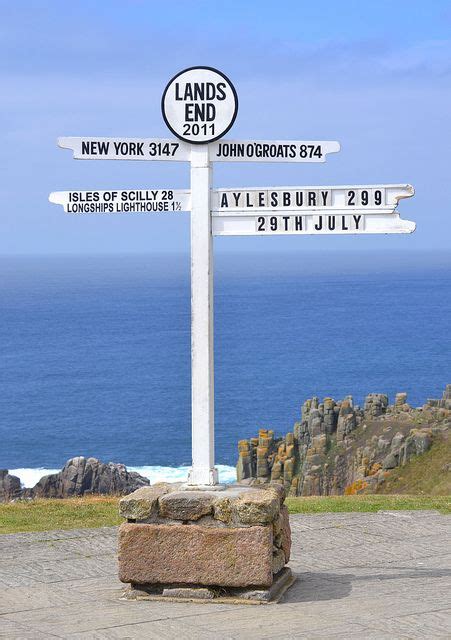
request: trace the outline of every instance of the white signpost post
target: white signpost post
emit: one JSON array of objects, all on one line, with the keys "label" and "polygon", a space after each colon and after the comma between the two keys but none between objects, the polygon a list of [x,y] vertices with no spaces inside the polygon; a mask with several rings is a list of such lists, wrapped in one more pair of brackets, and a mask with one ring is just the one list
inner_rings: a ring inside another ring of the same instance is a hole
[{"label": "white signpost post", "polygon": [[191,165],[191,191],[168,189],[149,189],[94,191],[67,191],[51,193],[50,201],[62,205],[67,213],[164,213],[191,212],[191,298],[192,418],[192,464],[186,488],[221,488],[214,462],[214,374],[213,351],[213,236],[226,235],[329,234],[412,233],[416,223],[400,219],[396,209],[399,199],[413,196],[415,190],[409,185],[319,186],[212,189],[212,163],[224,161],[271,162],[324,162],[328,153],[339,152],[340,144],[334,141],[250,141],[220,140],[234,124],[238,108],[237,94],[230,80],[222,73],[209,67],[197,67],[184,70],[171,79],[163,93],[162,108],[163,119],[177,139],[81,137],[65,137],[58,140],[59,147],[73,149],[75,159],[190,161]]}]

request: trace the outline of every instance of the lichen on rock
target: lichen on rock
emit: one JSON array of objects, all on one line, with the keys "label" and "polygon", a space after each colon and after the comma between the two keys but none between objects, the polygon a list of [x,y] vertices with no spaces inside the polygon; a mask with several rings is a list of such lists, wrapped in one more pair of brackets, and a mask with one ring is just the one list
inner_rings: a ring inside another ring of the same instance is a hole
[{"label": "lichen on rock", "polygon": [[259,430],[259,437],[240,441],[237,468],[237,481],[259,486],[270,483],[284,487],[289,496],[336,495],[376,490],[385,480],[390,470],[406,464],[415,456],[424,454],[431,447],[435,437],[447,431],[451,423],[451,385],[447,385],[442,398],[438,400],[431,399],[421,408],[412,408],[408,403],[407,393],[401,392],[396,394],[394,404],[390,406],[388,396],[383,393],[371,393],[366,396],[363,409],[354,403],[351,395],[338,402],[328,396],[322,401],[317,397],[306,400],[301,409],[301,419],[294,424],[293,430],[282,437],[275,437],[273,430]]}]

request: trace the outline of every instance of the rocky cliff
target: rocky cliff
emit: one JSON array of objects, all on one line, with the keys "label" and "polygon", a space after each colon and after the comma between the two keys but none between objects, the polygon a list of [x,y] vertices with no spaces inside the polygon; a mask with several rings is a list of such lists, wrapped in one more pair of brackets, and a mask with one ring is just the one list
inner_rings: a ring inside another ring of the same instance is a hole
[{"label": "rocky cliff", "polygon": [[448,433],[451,423],[451,385],[447,385],[441,399],[429,399],[422,407],[412,408],[408,403],[406,393],[396,393],[394,404],[390,405],[386,394],[371,393],[365,399],[363,408],[355,404],[351,395],[340,401],[325,397],[322,403],[316,396],[303,404],[300,421],[295,423],[292,432],[277,438],[272,430],[260,429],[258,437],[240,441],[238,447],[237,477],[239,482],[254,484],[273,482],[282,484],[291,496],[336,495],[375,491],[386,479],[392,469],[407,464],[411,458],[422,454],[430,448],[436,438],[444,438]]}]

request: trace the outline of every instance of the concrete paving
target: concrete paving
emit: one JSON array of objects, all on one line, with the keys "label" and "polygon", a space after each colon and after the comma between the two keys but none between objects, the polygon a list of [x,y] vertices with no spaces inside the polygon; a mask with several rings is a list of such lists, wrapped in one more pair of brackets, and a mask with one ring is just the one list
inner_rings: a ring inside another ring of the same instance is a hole
[{"label": "concrete paving", "polygon": [[122,586],[117,579],[116,552],[117,529],[112,528],[6,535],[0,536],[0,638],[37,640],[55,638],[106,640],[123,639],[169,639],[186,640],[322,638],[370,639],[425,638],[451,638],[451,518],[434,512],[396,512],[370,514],[328,514],[291,517],[293,536],[293,555],[290,566],[299,579],[278,605],[238,605],[158,602],[133,602],[120,600]]}]

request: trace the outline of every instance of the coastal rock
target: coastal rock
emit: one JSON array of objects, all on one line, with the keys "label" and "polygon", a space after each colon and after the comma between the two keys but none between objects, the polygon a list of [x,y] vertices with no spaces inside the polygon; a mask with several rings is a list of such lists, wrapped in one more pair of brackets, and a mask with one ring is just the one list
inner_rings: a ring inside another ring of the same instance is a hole
[{"label": "coastal rock", "polygon": [[401,446],[405,439],[404,433],[398,432],[393,436],[391,443],[391,450],[394,451],[399,450]]},{"label": "coastal rock", "polygon": [[388,397],[386,394],[376,393],[371,393],[366,396],[364,406],[364,413],[370,416],[375,417],[382,415],[386,412],[388,405]]},{"label": "coastal rock", "polygon": [[301,407],[301,419],[294,424],[293,430],[282,437],[275,436],[272,430],[259,431],[259,439],[241,440],[239,446],[240,457],[237,467],[237,476],[240,483],[263,485],[267,483],[284,487],[288,495],[310,496],[315,495],[341,495],[375,491],[386,479],[391,470],[408,463],[413,456],[422,455],[430,448],[436,438],[443,440],[451,426],[451,385],[447,385],[441,399],[429,399],[423,407],[413,408],[407,403],[407,394],[403,392],[397,393],[393,405],[389,404],[388,395],[381,393],[371,393],[366,396],[363,409],[354,403],[352,396],[346,396],[341,402],[327,396],[322,402],[317,396],[306,400]]},{"label": "coastal rock", "polygon": [[441,399],[428,399],[426,406],[431,407],[444,408],[442,409],[451,410],[451,384],[447,384],[444,392]]},{"label": "coastal rock", "polygon": [[407,404],[407,393],[403,392],[399,393],[397,393],[395,397],[395,406],[402,406],[406,404]]},{"label": "coastal rock", "polygon": [[21,496],[22,492],[20,479],[16,476],[9,474],[7,469],[0,469],[0,502],[5,502],[13,500],[18,498]]},{"label": "coastal rock", "polygon": [[392,452],[387,455],[384,459],[382,463],[382,467],[384,470],[391,469],[396,468],[394,467],[398,466],[398,462],[399,456],[395,453]]},{"label": "coastal rock", "polygon": [[411,430],[410,434],[413,439],[415,444],[416,454],[420,455],[426,452],[430,447],[432,443],[432,434],[430,430],[422,429],[415,429]]},{"label": "coastal rock", "polygon": [[27,490],[27,497],[42,497],[61,498],[91,494],[119,495],[129,493],[141,487],[149,485],[149,480],[137,473],[127,471],[126,465],[110,462],[105,464],[94,458],[85,458],[80,456],[68,460],[62,470],[56,474],[44,476],[32,489]]}]

